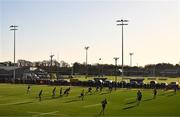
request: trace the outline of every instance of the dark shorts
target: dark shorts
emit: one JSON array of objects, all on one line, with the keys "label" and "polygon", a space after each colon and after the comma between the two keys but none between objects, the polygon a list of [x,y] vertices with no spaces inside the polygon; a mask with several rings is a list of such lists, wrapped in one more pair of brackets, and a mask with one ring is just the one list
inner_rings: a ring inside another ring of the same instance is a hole
[{"label": "dark shorts", "polygon": [[141,101],[142,97],[138,97],[138,101]]},{"label": "dark shorts", "polygon": [[102,105],[102,107],[104,110],[106,106],[104,105]]}]

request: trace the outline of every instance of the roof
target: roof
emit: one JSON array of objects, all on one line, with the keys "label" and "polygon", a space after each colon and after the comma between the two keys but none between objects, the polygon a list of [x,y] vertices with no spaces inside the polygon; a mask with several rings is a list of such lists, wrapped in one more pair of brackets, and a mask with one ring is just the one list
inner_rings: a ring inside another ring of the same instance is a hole
[{"label": "roof", "polygon": [[0,66],[0,69],[8,71],[14,70],[14,68],[17,69],[20,67],[8,66]]}]

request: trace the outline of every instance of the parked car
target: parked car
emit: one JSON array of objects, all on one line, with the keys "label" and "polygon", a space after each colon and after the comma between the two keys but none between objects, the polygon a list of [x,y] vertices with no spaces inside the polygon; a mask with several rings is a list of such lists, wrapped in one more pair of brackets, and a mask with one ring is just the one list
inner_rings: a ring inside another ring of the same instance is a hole
[{"label": "parked car", "polygon": [[168,86],[169,88],[173,88],[178,87],[179,83],[177,82],[171,82]]}]

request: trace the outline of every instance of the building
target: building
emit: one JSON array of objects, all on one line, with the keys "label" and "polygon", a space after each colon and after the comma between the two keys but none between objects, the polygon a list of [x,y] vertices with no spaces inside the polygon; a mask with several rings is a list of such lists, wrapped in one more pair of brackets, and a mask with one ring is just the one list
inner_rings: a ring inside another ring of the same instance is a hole
[{"label": "building", "polygon": [[17,63],[18,66],[21,67],[29,66],[33,66],[33,63],[29,61],[25,60],[18,60]]}]

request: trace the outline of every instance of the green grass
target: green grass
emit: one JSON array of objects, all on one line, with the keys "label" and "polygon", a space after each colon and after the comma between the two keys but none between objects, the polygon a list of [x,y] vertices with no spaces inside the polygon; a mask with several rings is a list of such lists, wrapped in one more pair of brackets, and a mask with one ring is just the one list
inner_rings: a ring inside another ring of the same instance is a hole
[{"label": "green grass", "polygon": [[[139,106],[135,106],[136,104],[135,99],[136,101],[136,95],[137,89],[119,89],[108,94],[107,88],[103,89],[103,94],[99,93],[94,94],[85,96],[84,101],[81,101],[78,97],[83,89],[87,90],[87,87],[71,87],[71,91],[69,97],[59,97],[59,86],[57,86],[57,95],[54,99],[51,97],[51,93],[54,86],[38,85],[32,85],[30,94],[26,94],[27,85],[17,84],[0,84],[0,116],[55,116],[53,115],[60,116],[94,116],[98,115],[101,109],[101,106],[100,102],[105,98],[107,98],[108,104],[105,112],[105,116],[180,116],[180,109],[179,111],[180,103],[180,91],[175,94],[171,90],[167,91],[159,90],[156,99],[152,99],[152,90],[148,89],[146,90],[142,90],[143,96],[142,101]],[[41,88],[43,91],[42,101],[40,101],[36,98]],[[62,87],[65,89],[66,87]]]}]

